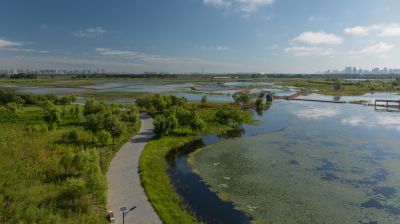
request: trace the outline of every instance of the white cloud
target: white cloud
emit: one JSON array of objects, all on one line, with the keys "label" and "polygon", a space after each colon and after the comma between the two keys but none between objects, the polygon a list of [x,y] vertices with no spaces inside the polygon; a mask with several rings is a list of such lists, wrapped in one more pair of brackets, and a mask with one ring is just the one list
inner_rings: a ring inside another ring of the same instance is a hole
[{"label": "white cloud", "polygon": [[304,32],[300,34],[300,35],[293,39],[293,41],[300,42],[312,45],[318,45],[322,44],[337,45],[343,43],[343,38],[333,34],[329,34],[324,32]]},{"label": "white cloud", "polygon": [[96,48],[96,52],[101,55],[106,56],[115,56],[130,59],[138,60],[144,62],[150,63],[171,64],[184,64],[207,65],[213,65],[234,66],[241,66],[237,64],[219,62],[196,58],[178,57],[165,57],[158,55],[150,55],[135,51],[120,50],[116,50],[104,48]]},{"label": "white cloud", "polygon": [[75,36],[80,37],[94,37],[98,36],[107,32],[104,28],[100,27],[95,27],[91,28],[88,28],[84,30],[80,30],[74,33]]},{"label": "white cloud", "polygon": [[379,35],[377,36],[386,37],[393,37],[400,36],[400,24],[396,23],[390,23],[388,24],[375,24],[368,26],[358,26],[345,28],[344,32],[351,35],[360,36],[368,36],[371,32],[375,32]]},{"label": "white cloud", "polygon": [[367,120],[363,117],[359,116],[350,116],[352,117],[344,118],[340,121],[344,124],[350,125],[353,126],[367,125],[368,124]]},{"label": "white cloud", "polygon": [[292,47],[286,48],[283,50],[288,53],[290,53],[296,56],[301,56],[318,55],[325,56],[333,54],[333,49],[329,48],[316,47],[302,46],[296,46]]},{"label": "white cloud", "polygon": [[386,54],[387,53],[394,48],[394,45],[392,44],[387,43],[383,42],[379,42],[379,43],[374,44],[366,47],[358,51],[350,51],[351,54],[357,54],[378,55]]},{"label": "white cloud", "polygon": [[318,108],[308,108],[310,109],[299,110],[301,111],[294,112],[298,117],[310,119],[320,119],[330,117],[332,117],[338,114],[339,114],[339,110],[332,108],[324,108],[326,109]]},{"label": "white cloud", "polygon": [[219,8],[226,8],[231,6],[231,2],[227,0],[203,0],[204,4],[207,5],[208,5]]},{"label": "white cloud", "polygon": [[22,43],[11,41],[3,39],[0,39],[0,48],[8,47],[21,46],[22,44]]},{"label": "white cloud", "polygon": [[22,48],[0,48],[0,50],[4,50],[16,52],[20,52],[33,53],[50,53],[49,51],[43,50],[30,49]]},{"label": "white cloud", "polygon": [[400,24],[392,24],[385,26],[381,31],[381,33],[379,35],[383,37],[395,37],[400,36]]},{"label": "white cloud", "polygon": [[211,6],[218,8],[228,9],[241,12],[244,13],[250,13],[255,11],[262,7],[268,6],[274,3],[274,0],[203,0],[203,4]]},{"label": "white cloud", "polygon": [[206,50],[221,51],[228,51],[231,49],[227,46],[215,46],[217,47],[213,46],[199,46],[200,49]]},{"label": "white cloud", "polygon": [[359,26],[354,26],[356,27],[346,28],[345,28],[344,32],[348,34],[359,36],[367,36],[369,32],[369,29],[365,27]]},{"label": "white cloud", "polygon": [[11,41],[3,39],[0,39],[0,50],[5,51],[21,52],[30,53],[49,53],[49,51],[32,49],[20,48],[19,47],[24,45],[23,43],[19,42]]},{"label": "white cloud", "polygon": [[352,126],[376,127],[380,127],[390,129],[394,129],[398,131],[400,131],[400,116],[390,114],[392,115],[380,115],[371,117],[359,116],[352,116],[345,118],[344,118],[340,121],[344,124]]},{"label": "white cloud", "polygon": [[96,48],[97,53],[102,54],[100,55],[110,56],[114,56],[129,57],[133,57],[138,56],[141,54],[138,52],[133,51],[119,50],[115,50],[103,48]]},{"label": "white cloud", "polygon": [[217,49],[217,51],[226,51],[230,50],[230,48],[226,46],[219,46],[215,49]]}]

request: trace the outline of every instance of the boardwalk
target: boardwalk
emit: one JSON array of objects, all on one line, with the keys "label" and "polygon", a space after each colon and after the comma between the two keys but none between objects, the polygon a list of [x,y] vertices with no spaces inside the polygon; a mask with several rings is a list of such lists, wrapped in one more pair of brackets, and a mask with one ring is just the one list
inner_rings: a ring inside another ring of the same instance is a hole
[{"label": "boardwalk", "polygon": [[157,224],[162,223],[148,200],[140,181],[139,172],[138,174],[139,159],[142,151],[147,142],[153,135],[153,128],[152,119],[146,115],[141,115],[141,128],[138,134],[121,148],[114,157],[107,172],[108,190],[107,194],[108,198],[107,205],[107,209],[114,211],[116,218],[116,223],[122,223],[122,215],[119,211],[119,207],[126,205],[128,207],[137,206],[137,208],[125,215],[125,224]]}]

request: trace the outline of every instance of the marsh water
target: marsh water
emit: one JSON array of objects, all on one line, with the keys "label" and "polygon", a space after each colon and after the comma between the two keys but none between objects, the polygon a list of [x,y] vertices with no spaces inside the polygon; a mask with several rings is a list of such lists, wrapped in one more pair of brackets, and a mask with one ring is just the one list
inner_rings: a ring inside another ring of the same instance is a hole
[{"label": "marsh water", "polygon": [[[122,81],[118,80],[92,80],[82,83],[77,83],[69,81],[61,81],[50,83],[45,83],[7,84],[1,84],[0,87],[9,88],[25,93],[44,94],[55,94],[60,95],[75,94],[83,98],[87,95],[92,95],[104,97],[110,96],[112,99],[100,99],[107,102],[121,102],[126,103],[133,102],[128,96],[139,96],[153,93],[170,94],[180,97],[184,97],[190,101],[201,101],[203,95],[207,95],[210,102],[233,102],[232,95],[246,87],[252,92],[259,92],[263,90],[273,91],[276,95],[290,95],[296,92],[294,88],[285,89],[270,82],[189,82],[183,81],[179,82],[175,80],[126,80]],[[196,87],[196,90],[191,88]],[[84,99],[79,102],[84,102]]]},{"label": "marsh water", "polygon": [[[336,104],[290,101],[274,101],[273,106],[262,115],[254,114],[254,118],[260,121],[259,125],[245,126],[241,137],[233,138],[207,136],[194,148],[202,148],[194,153],[194,166],[188,164],[185,154],[175,157],[176,166],[170,168],[171,177],[177,189],[194,213],[207,222],[212,223],[234,223],[228,221],[212,222],[215,217],[224,217],[231,213],[238,215],[238,209],[243,212],[237,217],[249,216],[262,223],[400,223],[400,113],[375,111],[373,107],[347,104]],[[230,202],[224,202],[217,198],[217,193],[229,198]],[[248,219],[235,223],[249,223]],[[224,206],[213,206],[221,202]],[[223,207],[220,214],[218,208]]]}]

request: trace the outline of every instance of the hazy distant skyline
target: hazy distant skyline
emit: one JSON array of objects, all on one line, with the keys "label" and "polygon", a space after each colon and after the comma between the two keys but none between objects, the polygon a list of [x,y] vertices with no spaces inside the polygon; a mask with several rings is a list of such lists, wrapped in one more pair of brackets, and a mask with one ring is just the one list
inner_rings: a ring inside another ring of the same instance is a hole
[{"label": "hazy distant skyline", "polygon": [[41,0],[29,1],[25,0],[5,0],[1,2],[0,27],[0,69],[25,68],[29,69],[82,68],[92,69],[103,68],[108,71],[123,72],[200,72],[203,67],[205,72],[229,72],[310,73],[331,68],[340,68],[351,66],[367,68],[380,67],[400,68],[400,15],[397,11],[400,7],[400,2],[395,0],[339,0],[335,1],[319,0],[296,1],[292,0],[142,0],[135,1],[127,0],[108,1],[104,0],[67,1]]}]

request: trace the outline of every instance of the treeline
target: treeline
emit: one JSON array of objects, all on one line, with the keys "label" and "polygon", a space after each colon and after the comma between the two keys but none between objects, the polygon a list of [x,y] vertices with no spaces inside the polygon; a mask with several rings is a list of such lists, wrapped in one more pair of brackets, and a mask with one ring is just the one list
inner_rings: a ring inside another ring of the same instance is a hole
[{"label": "treeline", "polygon": [[205,109],[204,104],[208,104],[206,99],[204,98],[200,104],[190,103],[184,98],[171,95],[165,95],[155,94],[136,99],[136,105],[148,112],[153,114],[154,119],[155,133],[159,136],[174,135],[186,133],[189,131],[193,134],[203,131],[209,126],[214,126],[215,124],[224,125],[228,125],[234,128],[240,128],[243,122],[251,120],[251,114],[249,111],[234,107],[235,105],[220,104],[222,105],[213,104],[216,107],[211,110]]},{"label": "treeline", "polygon": [[13,90],[4,89],[0,89],[0,105],[6,105],[10,103],[16,103],[24,105],[39,105],[47,101],[57,105],[67,105],[72,103],[76,101],[76,96],[72,95],[64,96],[60,97],[54,94],[49,94],[41,95],[25,93],[18,93]]}]

